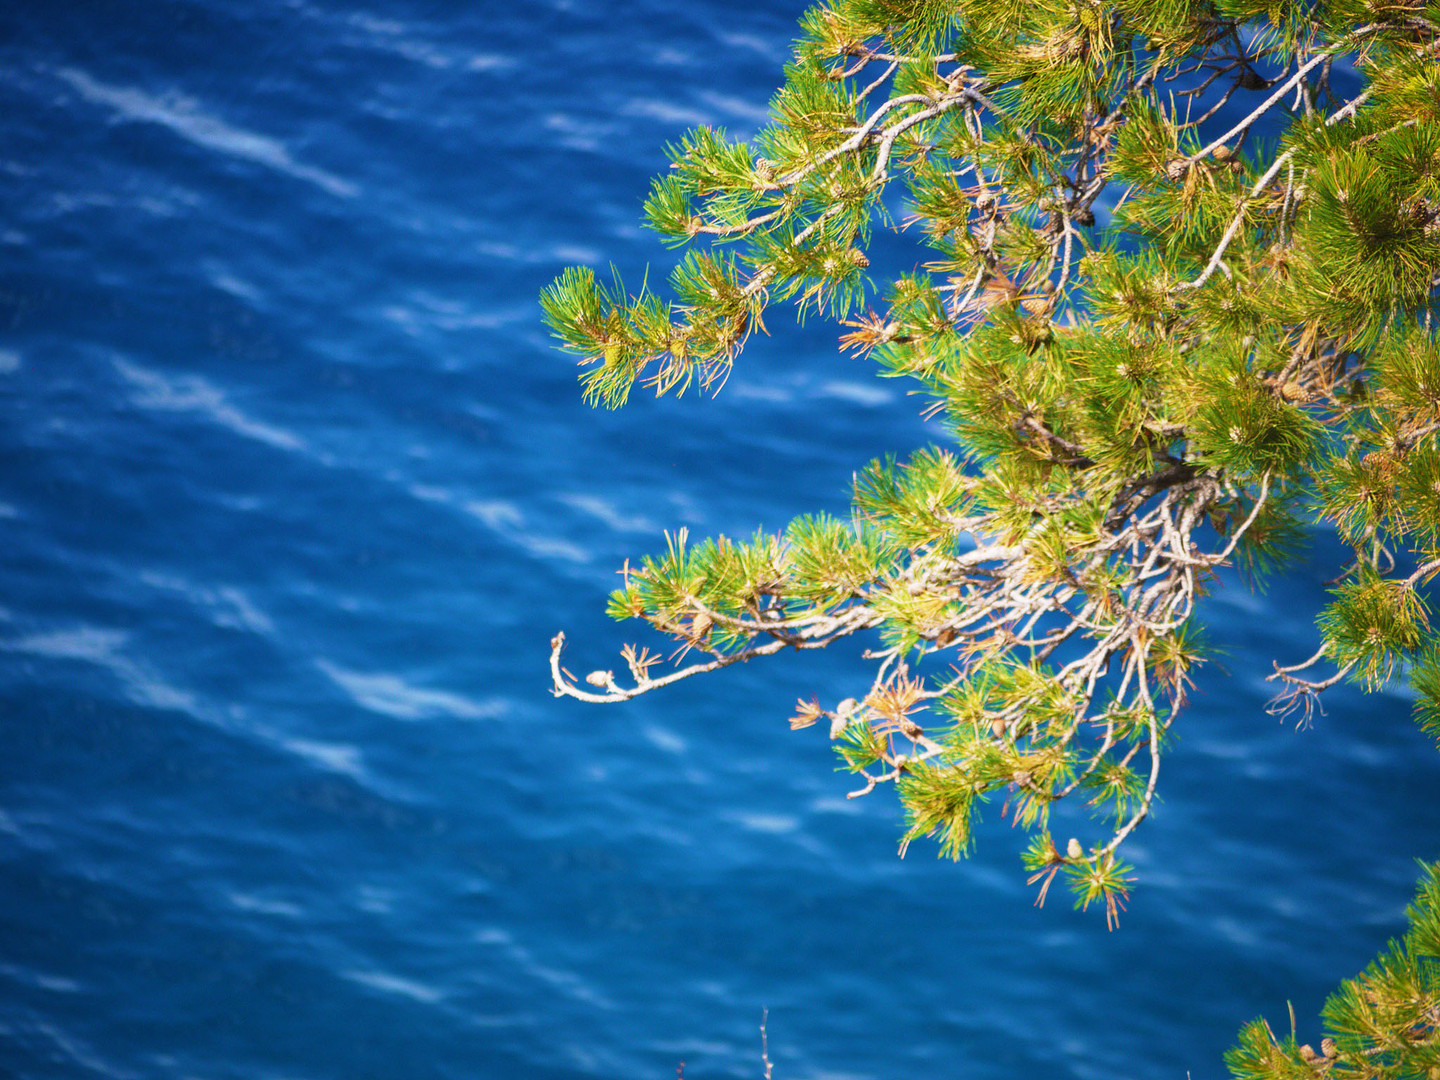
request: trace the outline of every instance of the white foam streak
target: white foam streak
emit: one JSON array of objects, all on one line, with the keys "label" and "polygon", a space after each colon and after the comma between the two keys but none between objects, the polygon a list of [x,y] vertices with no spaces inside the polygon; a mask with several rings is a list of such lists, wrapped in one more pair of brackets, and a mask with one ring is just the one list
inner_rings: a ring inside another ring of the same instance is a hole
[{"label": "white foam streak", "polygon": [[867,407],[877,407],[891,403],[894,399],[894,394],[888,390],[858,383],[842,381],[832,381],[821,385],[817,391],[817,396],[839,399]]},{"label": "white foam streak", "polygon": [[177,593],[208,614],[213,625],[220,628],[243,630],[262,636],[272,636],[275,628],[271,619],[251,602],[240,589],[230,586],[198,586],[183,578],[148,571],[139,574],[140,581],[156,589]]},{"label": "white foam streak", "polygon": [[192,693],[169,684],[145,666],[123,655],[121,649],[129,638],[124,632],[81,625],[78,629],[35,635],[0,644],[0,649],[46,658],[87,662],[108,671],[122,684],[129,699],[136,704],[146,707],[175,710],[209,722],[214,720],[199,704]]},{"label": "white foam streak", "polygon": [[301,918],[304,914],[304,909],[298,905],[287,901],[273,900],[251,894],[237,893],[228,893],[226,899],[239,910],[272,916],[291,918]]},{"label": "white foam streak", "polygon": [[114,364],[118,372],[139,391],[132,399],[137,406],[162,411],[200,414],[236,434],[285,450],[300,450],[305,448],[304,441],[289,431],[251,418],[229,403],[222,391],[202,378],[195,376],[180,376],[171,378],[116,358]]},{"label": "white foam streak", "polygon": [[749,831],[777,835],[789,834],[796,831],[799,826],[797,819],[788,815],[753,813],[736,813],[727,817]]},{"label": "white foam streak", "polygon": [[271,137],[238,128],[202,111],[193,99],[181,94],[154,95],[138,89],[107,85],[76,69],[63,67],[55,74],[88,101],[112,109],[121,121],[157,123],[197,145],[240,159],[263,165],[289,176],[315,185],[338,197],[351,198],[358,194],[358,186],[323,170],[297,162],[281,142]]},{"label": "white foam streak", "polygon": [[61,976],[51,975],[14,964],[4,963],[0,965],[0,975],[26,985],[31,985],[53,993],[70,994],[81,992],[84,988],[82,984],[75,980]]},{"label": "white foam streak", "polygon": [[358,705],[370,711],[397,719],[416,720],[438,715],[467,720],[494,719],[507,711],[507,704],[501,700],[477,701],[453,692],[415,687],[392,673],[365,673],[346,669],[323,659],[315,661],[317,666]]},{"label": "white foam streak", "polygon": [[291,752],[329,771],[348,776],[363,782],[367,779],[360,749],[352,745],[328,743],[304,739],[281,739],[281,745]]},{"label": "white foam streak", "polygon": [[688,748],[688,743],[683,738],[668,730],[652,724],[641,727],[641,734],[657,748],[672,754],[681,755],[685,753]]},{"label": "white foam streak", "polygon": [[574,972],[541,964],[529,949],[515,941],[509,933],[499,928],[486,928],[475,935],[479,943],[495,946],[503,954],[518,973],[537,978],[573,1000],[598,1008],[615,1009],[615,1004],[598,992],[584,979]]},{"label": "white foam streak", "polygon": [[523,516],[518,508],[514,504],[498,500],[475,500],[466,504],[466,511],[476,517],[489,529],[496,530],[520,525],[523,521]]},{"label": "white foam streak", "polygon": [[126,1080],[137,1075],[129,1070],[123,1070],[106,1062],[86,1043],[50,1022],[36,1022],[32,1029],[48,1038],[56,1051],[55,1060],[60,1066],[69,1063],[104,1077]]},{"label": "white foam streak", "polygon": [[631,102],[624,107],[623,114],[631,116],[641,116],[657,120],[666,125],[692,127],[715,123],[715,117],[704,112],[675,105],[668,102],[652,99],[639,99]]},{"label": "white foam streak", "polygon": [[769,109],[750,99],[717,93],[713,91],[698,91],[696,97],[718,111],[726,113],[757,125],[764,124],[769,118]]},{"label": "white foam streak", "polygon": [[500,500],[475,500],[467,503],[463,509],[477,518],[490,530],[519,546],[529,554],[540,559],[556,558],[575,563],[588,563],[591,559],[590,553],[577,545],[561,539],[539,535],[523,530],[524,516],[518,507],[511,503]]},{"label": "white foam streak", "polygon": [[444,996],[442,991],[417,981],[378,971],[347,971],[341,973],[344,977],[362,985],[388,993],[400,995],[425,1004],[433,1004],[439,1002]]},{"label": "white foam streak", "polygon": [[640,515],[627,515],[618,510],[613,504],[597,496],[579,493],[570,493],[559,496],[561,501],[571,507],[595,517],[616,532],[646,533],[658,531],[658,527],[648,519]]}]

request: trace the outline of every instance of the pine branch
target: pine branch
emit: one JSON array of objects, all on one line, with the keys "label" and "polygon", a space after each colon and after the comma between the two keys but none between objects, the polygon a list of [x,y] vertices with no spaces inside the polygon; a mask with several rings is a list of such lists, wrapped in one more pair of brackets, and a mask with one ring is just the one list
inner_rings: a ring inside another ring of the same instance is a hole
[{"label": "pine branch", "polygon": [[[1033,839],[1022,860],[1042,899],[1057,878],[1116,922],[1131,881],[1117,855],[1154,806],[1165,745],[1205,656],[1194,627],[1197,602],[1230,564],[1254,578],[1285,567],[1313,521],[1331,524],[1356,550],[1318,627],[1325,645],[1306,663],[1274,669],[1275,712],[1311,720],[1325,690],[1348,676],[1373,687],[1408,671],[1422,727],[1440,737],[1440,650],[1429,643],[1426,587],[1440,567],[1440,140],[1440,32],[1407,7],[1382,7],[1352,21],[1278,4],[1255,26],[1203,6],[1149,3],[1062,7],[963,0],[892,7],[843,0],[811,11],[769,123],[748,145],[701,128],[684,139],[645,210],[662,237],[692,247],[672,277],[676,301],[599,285],[590,271],[568,271],[542,298],[552,327],[585,367],[587,396],[618,406],[637,380],[661,393],[721,384],[773,303],[829,314],[848,330],[840,345],[875,359],[884,376],[914,378],[957,447],[872,463],[857,474],[852,521],[808,517],[751,542],[670,540],[668,551],[626,571],[609,609],[670,639],[670,659],[627,645],[625,683],[603,668],[578,681],[560,665],[563,634],[551,643],[553,691],[588,702],[617,702],[740,662],[863,636],[870,680],[837,703],[801,702],[791,727],[828,723],[829,736],[862,796],[893,783],[908,817],[902,847],[931,834],[952,857],[968,853],[977,802],[996,794]],[[860,315],[852,315],[873,283],[867,249],[895,179],[908,187],[904,220],[931,252]],[[1056,847],[1046,831],[1052,806],[1084,798],[1096,836]],[[1343,60],[1363,82],[1342,101],[1329,74]],[[1224,120],[1242,91],[1264,94],[1238,121]]]}]

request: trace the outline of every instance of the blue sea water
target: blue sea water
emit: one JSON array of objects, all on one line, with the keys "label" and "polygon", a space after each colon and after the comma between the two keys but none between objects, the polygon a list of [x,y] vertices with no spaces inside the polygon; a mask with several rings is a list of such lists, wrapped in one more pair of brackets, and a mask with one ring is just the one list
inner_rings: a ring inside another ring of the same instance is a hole
[{"label": "blue sea water", "polygon": [[898,860],[899,813],[888,793],[852,802],[822,733],[786,728],[796,696],[845,697],[867,679],[854,650],[756,663],[617,707],[588,707],[549,695],[548,640],[566,629],[572,670],[609,666],[630,631],[602,617],[620,562],[663,547],[663,529],[747,534],[814,509],[844,513],[851,473],[871,457],[939,440],[902,388],[836,351],[833,329],[773,319],[716,400],[637,401],[620,413],[591,412],[540,322],[536,294],[565,264],[616,265],[632,277],[667,255],[638,225],[639,202],[669,143],[696,122],[754,131],[784,59],[800,0],[442,2],[413,0],[17,0],[0,11],[0,1051],[3,1076],[277,1080],[374,1077],[589,1078],[762,1077],[760,1017],[779,1079],[1223,1076],[1220,1052],[1259,1013],[1313,1041],[1322,997],[1401,928],[1419,857],[1440,857],[1440,756],[1410,725],[1405,694],[1336,692],[1311,731],[1265,716],[1263,671],[1314,651],[1313,615],[1340,553],[1320,537],[1297,574],[1261,596],[1226,588],[1204,610],[1223,660],[1207,668],[1160,782],[1164,802],[1131,847],[1142,878],[1118,933],[1059,899],[1033,909],[1010,829],[991,811],[971,862],[938,862],[923,843]]}]

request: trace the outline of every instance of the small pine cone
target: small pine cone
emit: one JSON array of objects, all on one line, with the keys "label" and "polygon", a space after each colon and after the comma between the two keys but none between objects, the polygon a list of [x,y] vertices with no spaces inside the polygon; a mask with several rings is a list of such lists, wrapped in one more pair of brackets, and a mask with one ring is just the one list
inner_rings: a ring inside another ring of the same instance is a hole
[{"label": "small pine cone", "polygon": [[830,737],[832,741],[840,738],[849,723],[849,718],[859,706],[855,698],[846,698],[839,703],[832,718],[830,730]]},{"label": "small pine cone", "polygon": [[1178,182],[1184,178],[1190,167],[1189,161],[1181,156],[1169,161],[1165,167],[1165,173],[1168,179]]},{"label": "small pine cone", "polygon": [[1073,837],[1069,839],[1067,846],[1067,857],[1072,860],[1079,860],[1083,858],[1083,850],[1078,840]]},{"label": "small pine cone", "polygon": [[1076,224],[1082,226],[1091,226],[1095,224],[1095,216],[1093,210],[1088,207],[1081,207],[1074,212],[1071,216],[1071,220]]},{"label": "small pine cone", "polygon": [[1338,1052],[1338,1048],[1335,1040],[1329,1037],[1322,1038],[1321,1051],[1325,1059],[1332,1061],[1337,1057]]},{"label": "small pine cone", "polygon": [[1395,455],[1387,451],[1377,450],[1366,454],[1362,459],[1362,464],[1376,473],[1377,477],[1387,483],[1392,480],[1399,468],[1399,462]]},{"label": "small pine cone", "polygon": [[1246,68],[1241,74],[1238,80],[1238,85],[1244,89],[1254,91],[1267,89],[1271,85],[1271,81],[1266,79],[1250,68]]}]

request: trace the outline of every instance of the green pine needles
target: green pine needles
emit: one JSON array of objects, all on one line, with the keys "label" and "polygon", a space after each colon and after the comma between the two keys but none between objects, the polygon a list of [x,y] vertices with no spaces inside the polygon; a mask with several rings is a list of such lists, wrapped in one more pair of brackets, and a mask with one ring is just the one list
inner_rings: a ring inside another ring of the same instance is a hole
[{"label": "green pine needles", "polygon": [[1344,981],[1323,1007],[1323,1019],[1328,1033],[1321,1041],[1319,1050],[1297,1041],[1292,1013],[1289,1037],[1279,1040],[1264,1019],[1254,1021],[1241,1030],[1239,1044],[1227,1053],[1226,1062],[1236,1080],[1381,1080],[1433,1080],[1440,1075],[1440,866],[1426,866],[1418,896],[1408,910],[1409,929],[1358,976]]},{"label": "green pine needles", "polygon": [[[852,518],[803,517],[776,534],[692,543],[681,529],[664,553],[626,567],[610,613],[646,621],[678,643],[669,658],[626,646],[627,678],[599,670],[578,681],[560,665],[563,634],[552,643],[554,691],[587,701],[615,702],[748,659],[868,633],[875,667],[863,689],[798,703],[792,727],[824,722],[858,796],[893,783],[909,817],[902,846],[928,835],[955,858],[969,851],[980,805],[990,799],[1031,836],[1022,860],[1042,898],[1056,877],[1115,922],[1132,881],[1120,849],[1154,804],[1165,746],[1205,652],[1192,615],[1223,565],[1258,576],[1284,565],[1308,525],[1328,522],[1355,550],[1320,622],[1316,656],[1274,671],[1276,712],[1306,721],[1325,689],[1347,676],[1371,687],[1408,672],[1424,729],[1440,733],[1440,666],[1423,589],[1440,568],[1440,354],[1435,332],[1440,264],[1440,3],[1423,0],[829,0],[810,9],[766,126],[747,144],[702,127],[680,140],[644,207],[651,228],[687,252],[671,272],[667,297],[570,268],[541,297],[548,323],[581,365],[586,399],[619,407],[637,383],[659,394],[718,388],[773,303],[839,321],[842,347],[870,355],[883,376],[915,380],[951,432],[947,445],[857,466]],[[873,281],[866,252],[877,224],[917,239],[916,268],[895,281]]]}]

